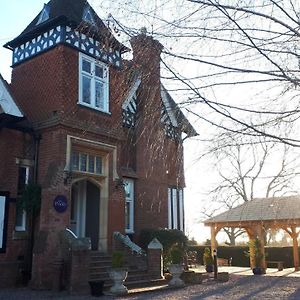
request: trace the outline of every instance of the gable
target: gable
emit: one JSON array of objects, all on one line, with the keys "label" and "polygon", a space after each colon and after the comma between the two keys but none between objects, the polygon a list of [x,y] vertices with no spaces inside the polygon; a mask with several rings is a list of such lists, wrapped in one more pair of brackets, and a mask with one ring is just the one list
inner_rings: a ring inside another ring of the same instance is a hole
[{"label": "gable", "polygon": [[5,114],[10,115],[16,117],[23,117],[23,115],[19,108],[18,107],[9,91],[7,83],[6,83],[1,75],[0,76],[0,114]]},{"label": "gable", "polygon": [[162,84],[161,87],[161,99],[162,103],[161,114],[161,121],[163,125],[164,123],[166,135],[171,138],[178,139],[181,132],[186,133],[188,137],[196,136],[198,134],[191,124],[190,124],[188,120],[184,115],[176,103],[172,98],[168,92]]}]

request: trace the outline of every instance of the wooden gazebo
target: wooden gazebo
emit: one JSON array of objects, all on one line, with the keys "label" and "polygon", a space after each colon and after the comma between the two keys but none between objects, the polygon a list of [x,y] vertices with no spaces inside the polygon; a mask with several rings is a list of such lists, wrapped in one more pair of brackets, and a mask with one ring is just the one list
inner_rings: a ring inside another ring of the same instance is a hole
[{"label": "wooden gazebo", "polygon": [[[212,251],[217,248],[216,237],[217,233],[224,227],[239,228],[243,228],[248,234],[250,241],[258,238],[261,242],[262,252],[264,255],[264,231],[269,228],[276,229],[283,229],[290,235],[293,241],[293,255],[295,271],[299,271],[299,264],[298,245],[297,238],[299,234],[296,227],[300,227],[300,196],[292,196],[288,197],[258,198],[247,202],[209,219],[204,222],[205,226],[211,226],[211,249]],[[254,243],[250,243],[250,264],[252,269],[254,266],[254,250],[251,246]],[[266,268],[266,263],[264,259],[261,267]]]}]

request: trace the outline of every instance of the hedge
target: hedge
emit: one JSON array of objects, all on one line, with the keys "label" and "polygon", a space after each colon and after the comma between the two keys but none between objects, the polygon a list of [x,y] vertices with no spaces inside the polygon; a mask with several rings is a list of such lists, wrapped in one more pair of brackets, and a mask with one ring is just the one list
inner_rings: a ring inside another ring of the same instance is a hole
[{"label": "hedge", "polygon": [[[224,258],[228,259],[228,258],[232,257],[232,266],[249,267],[250,265],[249,258],[244,254],[249,250],[248,246],[219,246],[217,249],[219,258]],[[275,261],[284,261],[284,268],[293,267],[293,247],[265,247],[266,256],[266,260]],[[204,249],[208,246],[189,246],[188,251],[197,251],[197,260],[199,264],[203,264],[203,257]],[[300,255],[300,248],[297,249]]]}]

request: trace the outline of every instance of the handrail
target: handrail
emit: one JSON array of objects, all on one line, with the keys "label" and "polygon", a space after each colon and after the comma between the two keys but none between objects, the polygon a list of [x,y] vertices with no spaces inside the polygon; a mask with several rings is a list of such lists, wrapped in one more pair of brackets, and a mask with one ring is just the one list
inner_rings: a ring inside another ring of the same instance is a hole
[{"label": "handrail", "polygon": [[144,250],[136,244],[130,240],[130,239],[127,235],[125,236],[119,232],[114,232],[113,235],[113,237],[117,240],[121,242],[126,246],[131,249],[132,252],[135,252],[140,255],[146,256],[146,254]]}]

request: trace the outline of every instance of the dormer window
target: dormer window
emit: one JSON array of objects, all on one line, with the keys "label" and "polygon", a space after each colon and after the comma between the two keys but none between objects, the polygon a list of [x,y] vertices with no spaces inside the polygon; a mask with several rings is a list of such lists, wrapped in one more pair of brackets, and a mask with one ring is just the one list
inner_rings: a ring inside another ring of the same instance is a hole
[{"label": "dormer window", "polygon": [[93,16],[89,7],[88,7],[84,10],[83,17],[83,21],[85,21],[91,24],[92,25],[96,24],[95,23]]},{"label": "dormer window", "polygon": [[109,69],[105,64],[101,63],[95,59],[80,53],[79,58],[79,100],[79,104],[104,112],[109,113]]},{"label": "dormer window", "polygon": [[43,9],[41,13],[40,14],[38,21],[37,21],[36,25],[40,25],[39,24],[44,22],[49,19],[49,7],[45,4]]}]

